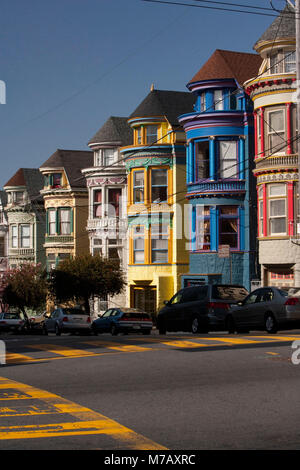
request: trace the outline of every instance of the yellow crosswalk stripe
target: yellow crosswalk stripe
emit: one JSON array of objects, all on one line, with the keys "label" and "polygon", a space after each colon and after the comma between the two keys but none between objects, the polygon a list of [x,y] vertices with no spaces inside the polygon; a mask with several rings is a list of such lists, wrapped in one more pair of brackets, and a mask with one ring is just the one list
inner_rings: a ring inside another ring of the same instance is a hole
[{"label": "yellow crosswalk stripe", "polygon": [[269,340],[287,341],[289,341],[300,340],[300,335],[298,336],[281,336],[277,335],[271,336],[272,335],[262,336],[255,336],[251,335],[250,337],[255,338],[261,338]]},{"label": "yellow crosswalk stripe", "polygon": [[250,344],[259,343],[256,341],[250,340],[243,338],[234,338],[230,337],[226,338],[216,337],[212,337],[214,338],[204,338],[210,341],[216,341],[231,344]]},{"label": "yellow crosswalk stripe", "polygon": [[173,341],[163,341],[162,344],[169,346],[181,348],[198,348],[212,346],[212,344],[208,344],[200,343],[189,341],[184,341],[177,340]]},{"label": "yellow crosswalk stripe", "polygon": [[77,356],[75,357],[90,356],[95,356],[95,353],[90,352],[82,349],[75,349],[64,345],[50,344],[39,344],[35,345],[31,345],[28,347],[36,349],[47,351],[53,353],[66,357],[72,357]]},{"label": "yellow crosswalk stripe", "polygon": [[84,343],[87,344],[95,346],[100,346],[110,350],[113,350],[125,352],[138,352],[147,351],[151,350],[151,348],[143,347],[130,344],[128,345],[124,345],[120,343],[111,342],[107,341],[89,341]]},{"label": "yellow crosswalk stripe", "polygon": [[[81,435],[92,435],[103,434],[113,439],[116,443],[117,448],[137,450],[166,450],[165,447],[141,435],[111,419],[99,413],[65,399],[55,394],[4,378],[0,377],[0,393],[6,394],[7,397],[13,394],[20,397],[24,397],[41,400],[46,406],[46,410],[68,415],[66,422],[54,423],[32,424],[23,421],[19,426],[0,426],[0,440],[7,440],[40,438]],[[21,400],[21,405],[16,408],[8,406],[0,408],[5,414],[17,410],[21,411],[23,402]],[[34,414],[38,414],[39,408],[32,409]],[[41,407],[41,414],[45,414],[45,410]],[[37,406],[41,406],[39,401]],[[76,419],[73,422],[71,418]]]},{"label": "yellow crosswalk stripe", "polygon": [[11,353],[7,352],[6,355],[6,361],[8,364],[21,363],[31,362],[35,361],[35,359],[29,356],[16,353]]}]

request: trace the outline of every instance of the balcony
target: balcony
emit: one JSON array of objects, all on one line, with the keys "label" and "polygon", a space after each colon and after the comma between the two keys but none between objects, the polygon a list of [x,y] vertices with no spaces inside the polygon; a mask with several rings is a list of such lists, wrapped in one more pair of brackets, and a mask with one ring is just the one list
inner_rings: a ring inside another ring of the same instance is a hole
[{"label": "balcony", "polygon": [[254,172],[259,172],[263,170],[268,170],[280,168],[281,169],[298,169],[298,158],[297,154],[290,154],[292,155],[272,156],[267,158],[261,159],[257,159],[255,168]]},{"label": "balcony", "polygon": [[90,219],[88,220],[87,225],[87,231],[107,232],[112,231],[120,233],[125,233],[127,229],[128,224],[127,223],[127,219],[126,219],[103,217],[104,218]]},{"label": "balcony", "polygon": [[45,245],[73,245],[74,243],[74,236],[72,235],[46,235],[45,238]]},{"label": "balcony", "polygon": [[245,193],[245,180],[220,180],[206,181],[208,180],[203,181],[199,180],[199,181],[194,183],[188,184],[188,188],[187,197],[190,197],[196,195],[203,195],[220,194]]},{"label": "balcony", "polygon": [[35,252],[33,248],[10,248],[9,252],[9,256],[12,257],[16,258],[18,257],[31,258],[35,256]]}]

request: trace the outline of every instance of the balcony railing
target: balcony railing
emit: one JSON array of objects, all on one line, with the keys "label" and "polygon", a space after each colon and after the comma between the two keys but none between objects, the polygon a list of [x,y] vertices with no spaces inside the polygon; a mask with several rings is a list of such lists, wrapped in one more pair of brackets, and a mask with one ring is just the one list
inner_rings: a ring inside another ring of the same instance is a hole
[{"label": "balcony railing", "polygon": [[102,217],[104,218],[93,219],[89,219],[87,223],[87,230],[111,230],[126,231],[127,227],[127,220],[125,219]]},{"label": "balcony railing", "polygon": [[34,249],[32,248],[21,248],[15,249],[17,248],[11,248],[9,252],[9,256],[14,257],[33,257],[34,255]]},{"label": "balcony railing", "polygon": [[210,181],[204,180],[206,181],[199,181],[194,183],[188,184],[188,193],[209,193],[213,192],[213,193],[236,192],[245,192],[245,181],[241,180],[234,180],[226,181],[222,180],[216,181]]},{"label": "balcony railing", "polygon": [[272,156],[256,162],[256,169],[273,168],[280,167],[289,168],[298,167],[298,158],[297,154],[291,154],[293,155]]},{"label": "balcony railing", "polygon": [[45,238],[45,244],[73,244],[74,242],[74,237],[71,235],[46,235]]}]

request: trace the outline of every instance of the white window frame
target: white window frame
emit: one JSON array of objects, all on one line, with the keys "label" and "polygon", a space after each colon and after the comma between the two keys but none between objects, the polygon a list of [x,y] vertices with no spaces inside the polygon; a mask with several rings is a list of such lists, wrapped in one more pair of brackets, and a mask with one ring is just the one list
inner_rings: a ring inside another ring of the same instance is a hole
[{"label": "white window frame", "polygon": [[224,110],[224,103],[223,90],[219,89],[215,90],[214,89],[213,96],[214,106],[214,110],[219,111]]},{"label": "white window frame", "polygon": [[[283,109],[276,109],[268,111],[268,116],[267,120],[268,124],[267,126],[268,144],[268,149],[270,154],[275,155],[281,155],[286,153],[286,145],[287,145],[285,140],[286,128],[286,123],[285,110]],[[274,129],[274,128],[271,124],[271,115],[277,113],[282,113],[283,128],[281,129]],[[274,146],[274,150],[271,141],[271,140],[273,136],[277,136],[278,138],[280,135],[280,144]],[[278,146],[279,148],[280,149],[274,151]]]},{"label": "white window frame", "polygon": [[[238,164],[237,166],[238,158],[238,142],[235,140],[219,140],[219,171],[220,179],[238,179]],[[222,147],[225,143],[227,148],[226,147],[225,152],[222,156],[223,149],[222,151]]]}]

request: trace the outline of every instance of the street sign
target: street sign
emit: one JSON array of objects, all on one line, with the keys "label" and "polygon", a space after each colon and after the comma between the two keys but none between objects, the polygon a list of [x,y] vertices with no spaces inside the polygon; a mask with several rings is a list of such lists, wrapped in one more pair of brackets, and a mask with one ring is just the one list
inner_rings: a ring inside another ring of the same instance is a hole
[{"label": "street sign", "polygon": [[230,245],[219,245],[218,256],[220,258],[229,258],[230,256]]}]

